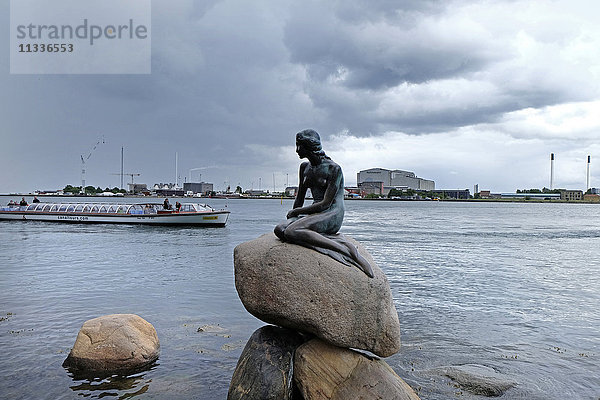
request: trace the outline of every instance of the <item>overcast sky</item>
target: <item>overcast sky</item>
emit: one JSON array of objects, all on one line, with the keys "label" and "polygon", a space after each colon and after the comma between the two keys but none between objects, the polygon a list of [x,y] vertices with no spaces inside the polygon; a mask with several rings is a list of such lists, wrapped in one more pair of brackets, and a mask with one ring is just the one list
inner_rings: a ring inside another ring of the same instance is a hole
[{"label": "overcast sky", "polygon": [[[152,73],[148,75],[10,75],[8,56],[0,58],[0,193],[55,189],[81,183],[81,159],[103,135],[106,142],[96,148],[87,162],[87,184],[104,187],[120,186],[120,154],[124,146],[126,173],[140,173],[135,183],[175,182],[175,161],[177,152],[180,183],[187,179],[208,181],[220,190],[229,185],[273,190],[296,184],[299,160],[294,151],[294,133],[310,127],[320,132],[326,153],[343,168],[347,185],[355,185],[357,171],[374,167],[409,170],[424,178],[435,180],[437,188],[473,190],[474,184],[497,193],[550,185],[550,152],[556,153],[555,187],[585,189],[587,155],[592,155],[591,186],[600,188],[600,3],[595,0],[535,0],[451,1],[447,0],[227,1],[152,1]],[[9,0],[0,0],[1,26],[9,26]],[[4,54],[9,55],[10,38],[6,28],[0,42]]]}]

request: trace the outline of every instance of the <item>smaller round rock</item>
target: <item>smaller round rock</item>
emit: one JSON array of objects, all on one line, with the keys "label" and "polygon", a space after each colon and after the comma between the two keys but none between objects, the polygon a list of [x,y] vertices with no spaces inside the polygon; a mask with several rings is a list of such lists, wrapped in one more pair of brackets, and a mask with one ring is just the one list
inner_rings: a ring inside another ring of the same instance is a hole
[{"label": "smaller round rock", "polygon": [[133,314],[113,314],[92,319],[85,322],[79,332],[74,345],[63,366],[80,372],[111,373],[141,369],[155,362],[159,355],[160,345],[155,328],[143,318]]}]

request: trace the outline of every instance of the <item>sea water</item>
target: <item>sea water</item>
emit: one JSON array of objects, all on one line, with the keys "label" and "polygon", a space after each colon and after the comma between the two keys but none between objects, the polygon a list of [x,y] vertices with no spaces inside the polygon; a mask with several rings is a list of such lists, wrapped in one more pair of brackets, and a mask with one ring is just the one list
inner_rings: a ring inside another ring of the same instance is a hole
[{"label": "sea water", "polygon": [[[0,221],[0,399],[146,398],[151,399],[224,399],[238,358],[250,334],[264,324],[246,312],[237,295],[234,284],[232,249],[238,244],[271,231],[291,207],[290,200],[202,200],[217,208],[226,207],[232,212],[226,228],[159,227],[116,225],[90,225],[11,221]],[[388,277],[401,325],[403,348],[385,361],[425,399],[479,399],[436,371],[441,366],[477,364],[489,367],[518,384],[507,392],[502,399],[600,399],[600,205],[575,204],[346,201],[347,213],[342,231],[362,242]],[[83,321],[111,313],[133,313],[141,316],[155,326],[161,343],[160,359],[150,370],[133,375],[94,379],[76,378],[61,366],[72,346]],[[3,204],[12,198],[0,197]]]}]

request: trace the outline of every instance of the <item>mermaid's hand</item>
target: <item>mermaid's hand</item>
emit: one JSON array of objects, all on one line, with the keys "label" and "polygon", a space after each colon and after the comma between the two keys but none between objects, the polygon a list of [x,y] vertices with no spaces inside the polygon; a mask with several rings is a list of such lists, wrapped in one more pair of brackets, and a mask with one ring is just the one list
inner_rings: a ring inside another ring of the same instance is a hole
[{"label": "mermaid's hand", "polygon": [[296,217],[299,215],[296,209],[291,209],[287,214],[286,218],[289,219]]}]

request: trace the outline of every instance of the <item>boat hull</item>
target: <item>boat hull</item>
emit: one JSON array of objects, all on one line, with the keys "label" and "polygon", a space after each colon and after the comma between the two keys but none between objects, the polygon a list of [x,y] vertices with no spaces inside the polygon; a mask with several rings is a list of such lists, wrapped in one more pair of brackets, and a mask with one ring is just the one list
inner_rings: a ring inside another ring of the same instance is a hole
[{"label": "boat hull", "polygon": [[220,211],[197,213],[188,213],[144,214],[140,215],[130,214],[103,214],[81,213],[43,213],[19,211],[0,211],[0,220],[19,220],[76,223],[106,223],[129,224],[158,225],[183,225],[206,226],[221,227],[225,226],[229,215],[229,211]]}]

